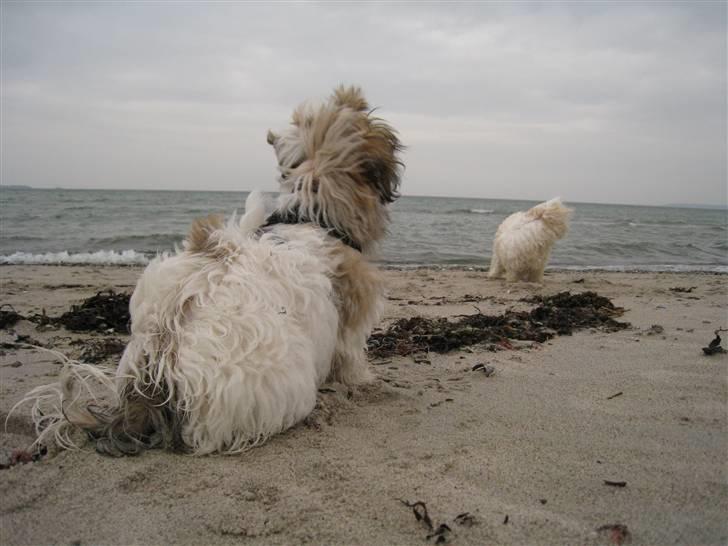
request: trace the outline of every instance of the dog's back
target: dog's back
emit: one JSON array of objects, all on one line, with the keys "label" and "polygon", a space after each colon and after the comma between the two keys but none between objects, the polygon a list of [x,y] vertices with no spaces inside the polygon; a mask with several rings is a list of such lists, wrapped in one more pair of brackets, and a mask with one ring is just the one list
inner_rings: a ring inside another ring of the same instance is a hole
[{"label": "dog's back", "polygon": [[540,282],[553,244],[565,236],[568,230],[571,210],[562,204],[559,197],[539,204],[524,212],[520,211],[512,214],[501,223],[495,235],[489,277],[494,278],[505,276],[508,281],[523,281]]},{"label": "dog's back", "polygon": [[279,163],[281,193],[276,210],[266,218],[263,203],[255,193],[248,198],[246,215],[238,223],[213,216],[195,222],[181,252],[154,260],[142,274],[130,302],[132,336],[114,379],[114,371],[68,361],[57,383],[39,387],[27,395],[40,435],[37,442],[73,447],[72,432],[87,433],[101,452],[130,455],[149,447],[184,447],[196,453],[243,451],[306,417],[314,408],[318,386],[328,378],[353,386],[372,379],[365,353],[366,341],[383,308],[383,281],[367,257],[385,235],[389,217],[387,205],[396,199],[401,175],[400,144],[393,128],[372,113],[359,88],[338,87],[327,102],[318,107],[299,107],[294,113],[291,126],[283,135],[268,134]]},{"label": "dog's back", "polygon": [[545,227],[552,230],[557,240],[563,238],[568,231],[569,225],[569,220],[573,210],[565,206],[558,197],[537,205],[528,210],[525,214],[530,220],[538,220],[544,223]]}]

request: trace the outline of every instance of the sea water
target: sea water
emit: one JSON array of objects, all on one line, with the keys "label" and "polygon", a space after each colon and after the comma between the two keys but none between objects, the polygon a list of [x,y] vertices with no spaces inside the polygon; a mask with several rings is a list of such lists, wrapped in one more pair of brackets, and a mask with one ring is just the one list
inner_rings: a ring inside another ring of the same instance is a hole
[{"label": "sea water", "polygon": [[[218,212],[226,214],[243,211],[247,192],[216,192],[10,189],[0,187],[0,264],[87,263],[144,264],[157,253],[174,250],[181,242],[194,218]],[[550,262],[552,268],[678,271],[711,271],[728,272],[728,210],[596,204],[566,202],[574,211],[570,233],[555,245]],[[394,265],[465,265],[486,267],[490,260],[492,241],[499,223],[513,212],[530,208],[537,202],[507,200],[404,196],[392,205],[389,234],[381,249],[381,262]]]}]

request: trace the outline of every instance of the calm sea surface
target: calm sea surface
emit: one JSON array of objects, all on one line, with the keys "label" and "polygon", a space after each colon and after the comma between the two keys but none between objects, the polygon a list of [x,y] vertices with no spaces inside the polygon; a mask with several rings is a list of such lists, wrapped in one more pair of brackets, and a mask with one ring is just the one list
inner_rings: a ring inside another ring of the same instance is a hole
[{"label": "calm sea surface", "polygon": [[[183,238],[193,218],[214,212],[230,213],[244,208],[245,192],[179,192],[80,190],[22,190],[0,188],[0,263],[144,263],[157,252],[172,250]],[[728,212],[719,210],[568,203],[575,211],[569,236],[556,244],[550,267],[654,270],[700,270],[728,272]],[[485,266],[489,263],[492,239],[500,222],[511,213],[529,208],[535,203],[530,201],[421,197],[403,197],[393,205],[390,235],[383,247],[382,261],[389,264],[408,265],[456,264]]]}]

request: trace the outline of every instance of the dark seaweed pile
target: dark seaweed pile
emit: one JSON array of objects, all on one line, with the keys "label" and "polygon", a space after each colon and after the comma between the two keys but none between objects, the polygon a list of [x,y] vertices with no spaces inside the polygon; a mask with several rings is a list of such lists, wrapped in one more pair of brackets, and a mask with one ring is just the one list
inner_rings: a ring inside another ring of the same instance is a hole
[{"label": "dark seaweed pile", "polygon": [[81,305],[75,306],[54,321],[72,331],[104,331],[113,328],[115,332],[128,334],[130,317],[129,310],[130,295],[122,293],[117,293],[112,290],[100,292],[84,301]]},{"label": "dark seaweed pile", "polygon": [[0,309],[0,328],[8,328],[14,325],[19,320],[24,319],[42,325],[48,324],[66,327],[69,331],[82,332],[105,332],[111,328],[118,333],[128,334],[130,317],[129,310],[130,295],[123,293],[117,293],[112,290],[100,292],[84,301],[79,305],[72,306],[71,310],[64,313],[59,317],[50,317],[44,314],[37,314],[30,316],[23,316],[17,313],[8,305],[2,305],[10,310]]},{"label": "dark seaweed pile", "polygon": [[15,323],[24,318],[22,315],[18,314],[12,306],[8,304],[2,304],[0,307],[0,329],[4,329],[13,326]]},{"label": "dark seaweed pile", "polygon": [[[537,296],[523,301],[538,304],[532,311],[508,311],[500,315],[490,316],[479,312],[451,321],[446,318],[415,317],[398,320],[385,331],[373,333],[368,342],[370,355],[381,358],[430,351],[443,353],[479,343],[499,344],[508,347],[508,339],[543,342],[557,335],[571,335],[574,331],[586,328],[596,328],[613,332],[630,326],[613,319],[623,313],[623,309],[615,307],[609,299],[592,292],[577,294],[563,292],[549,297]],[[87,331],[105,332],[111,329],[118,333],[129,333],[129,295],[108,290],[100,292],[56,318],[36,314],[30,317],[23,317],[11,309],[0,309],[1,327],[9,327],[22,317],[41,324],[61,325],[72,331]],[[88,356],[93,360],[99,352],[104,356],[122,349],[122,343],[91,349]]]},{"label": "dark seaweed pile", "polygon": [[615,307],[610,300],[593,292],[587,292],[573,295],[569,292],[563,292],[553,296],[543,297],[538,296],[525,301],[540,304],[530,311],[507,311],[501,315],[491,316],[480,313],[465,316],[456,321],[440,318],[413,317],[396,321],[386,331],[373,333],[368,342],[370,356],[384,358],[396,355],[403,356],[421,352],[445,353],[466,346],[482,343],[501,344],[510,339],[543,342],[557,335],[571,335],[574,331],[586,328],[597,328],[607,331],[615,331],[629,327],[628,323],[617,322],[613,317],[620,316],[624,309]]}]

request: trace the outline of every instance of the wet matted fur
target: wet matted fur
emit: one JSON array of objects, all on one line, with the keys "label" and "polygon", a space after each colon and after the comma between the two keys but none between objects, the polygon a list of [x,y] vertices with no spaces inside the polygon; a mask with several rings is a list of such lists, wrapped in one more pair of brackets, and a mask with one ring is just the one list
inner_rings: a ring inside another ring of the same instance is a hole
[{"label": "wet matted fur", "polygon": [[115,454],[136,453],[147,447],[178,447],[197,454],[241,452],[304,419],[313,410],[319,386],[328,379],[354,385],[371,379],[365,354],[366,341],[383,308],[383,286],[379,271],[366,259],[386,233],[388,218],[386,206],[396,198],[400,180],[399,141],[388,124],[372,116],[360,89],[341,87],[323,105],[304,105],[295,111],[290,129],[279,136],[268,133],[279,163],[281,191],[276,210],[267,220],[261,195],[253,192],[246,201],[246,213],[239,221],[212,216],[194,222],[181,252],[153,259],[141,276],[130,301],[131,338],[116,371],[67,361],[58,383],[36,389],[29,394],[40,442],[68,447],[75,445],[74,432],[84,431],[100,451]]},{"label": "wet matted fur", "polygon": [[544,270],[555,242],[566,235],[572,210],[563,205],[558,197],[537,205],[525,212],[516,212],[505,219],[500,225],[495,235],[489,277],[494,278],[505,277],[508,282],[521,281],[542,282]]}]

